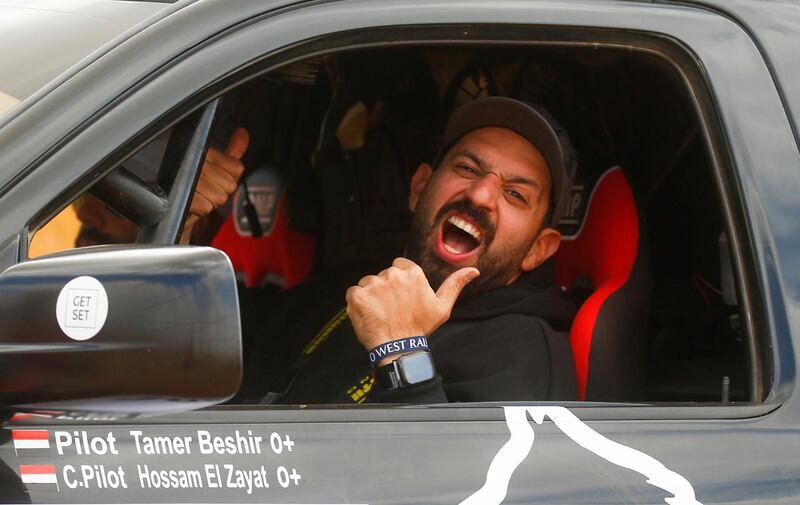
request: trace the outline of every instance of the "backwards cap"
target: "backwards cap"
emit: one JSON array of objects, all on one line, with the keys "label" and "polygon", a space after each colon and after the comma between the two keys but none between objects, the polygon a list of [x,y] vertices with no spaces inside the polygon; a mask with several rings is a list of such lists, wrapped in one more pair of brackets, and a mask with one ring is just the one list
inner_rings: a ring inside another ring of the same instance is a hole
[{"label": "backwards cap", "polygon": [[510,129],[526,139],[540,151],[548,165],[551,178],[551,187],[550,200],[552,211],[550,226],[555,227],[564,211],[571,193],[572,182],[577,168],[577,162],[574,150],[566,133],[545,108],[534,104],[530,105],[517,100],[505,97],[484,97],[469,102],[455,110],[450,117],[445,128],[442,140],[442,149],[437,157],[437,165],[448,150],[462,137],[471,131],[485,127],[502,127]]}]

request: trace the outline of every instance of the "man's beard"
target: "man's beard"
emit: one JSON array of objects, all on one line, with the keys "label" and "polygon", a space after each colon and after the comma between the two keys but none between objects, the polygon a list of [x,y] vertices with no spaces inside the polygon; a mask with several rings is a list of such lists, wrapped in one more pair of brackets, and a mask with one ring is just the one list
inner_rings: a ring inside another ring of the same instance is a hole
[{"label": "man's beard", "polygon": [[533,242],[520,245],[511,245],[501,248],[493,247],[496,230],[485,211],[472,205],[469,201],[463,200],[450,203],[442,207],[431,220],[429,217],[432,212],[422,201],[414,215],[406,255],[411,260],[418,264],[423,270],[432,288],[436,291],[448,276],[463,267],[453,265],[440,258],[434,251],[434,243],[445,216],[452,212],[457,212],[468,216],[479,226],[483,233],[482,248],[475,266],[480,272],[479,276],[466,285],[460,296],[461,299],[469,298],[507,284],[520,272],[520,266]]}]

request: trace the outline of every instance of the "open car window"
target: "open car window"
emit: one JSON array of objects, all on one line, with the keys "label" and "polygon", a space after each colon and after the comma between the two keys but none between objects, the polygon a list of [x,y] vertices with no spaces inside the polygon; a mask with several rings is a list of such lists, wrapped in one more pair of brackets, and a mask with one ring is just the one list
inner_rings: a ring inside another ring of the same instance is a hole
[{"label": "open car window", "polygon": [[[728,235],[708,152],[684,82],[663,60],[643,54],[579,48],[497,49],[415,48],[340,53],[305,61],[262,76],[239,89],[241,103],[249,103],[249,124],[263,154],[247,174],[250,198],[259,201],[267,234],[257,239],[249,232],[241,195],[234,201],[229,232],[218,236],[216,244],[229,252],[245,284],[263,291],[280,290],[314,279],[314,295],[274,319],[260,308],[277,302],[257,298],[251,309],[259,321],[244,329],[248,363],[241,401],[262,401],[276,391],[262,389],[270,381],[279,393],[295,378],[297,361],[288,355],[313,348],[326,332],[336,332],[344,300],[329,301],[318,292],[355,284],[360,276],[379,272],[406,249],[412,215],[406,202],[411,178],[419,165],[435,159],[444,122],[456,107],[482,96],[510,96],[545,105],[568,132],[578,153],[579,166],[568,208],[559,225],[564,240],[554,258],[556,280],[576,306],[582,333],[575,325],[557,328],[570,336],[581,399],[600,401],[747,401],[751,396],[748,337],[743,334]],[[372,381],[366,374],[350,381],[340,398],[359,404],[369,398]],[[304,341],[291,347],[264,345],[270,334],[303,325]],[[508,400],[512,388],[499,388],[487,399]]]},{"label": "open car window", "polygon": [[[169,244],[190,242],[195,227],[196,242],[207,242],[203,233],[204,225],[194,226],[197,215],[188,221],[195,195],[195,187],[203,173],[202,169],[206,151],[213,144],[211,136],[218,109],[218,101],[214,101],[175,126],[160,133],[140,147],[97,180],[90,180],[87,188],[46,222],[32,234],[28,256],[33,258],[47,254],[81,247],[140,243]],[[201,182],[200,195],[206,185]],[[203,211],[203,217],[212,218]]]},{"label": "open car window", "polygon": [[[33,235],[28,256],[32,258],[77,247],[112,244],[131,244],[136,242],[139,231],[139,227],[100,199],[87,191],[74,200],[71,205],[65,208]],[[111,178],[126,170],[151,187],[156,187],[159,169],[161,165],[169,136],[168,131],[144,146],[119,167],[115,171]]]},{"label": "open car window", "polygon": [[[559,251],[546,268],[553,268],[553,283],[563,289],[574,309],[568,321],[561,317],[541,320],[571,348],[577,393],[544,398],[515,396],[511,388],[493,387],[480,401],[552,400],[710,402],[747,401],[753,397],[750,338],[743,328],[726,222],[703,133],[685,82],[664,59],[641,52],[564,46],[513,48],[418,47],[337,52],[302,60],[252,78],[224,95],[209,144],[222,150],[235,126],[248,130],[250,141],[242,159],[246,170],[236,192],[196,226],[191,242],[220,248],[230,257],[240,282],[245,362],[245,379],[234,403],[321,403],[360,404],[369,401],[375,387],[365,349],[352,340],[338,344],[348,326],[343,292],[365,275],[378,273],[406,251],[413,215],[407,202],[412,178],[419,165],[435,161],[445,120],[459,106],[484,96],[507,96],[541,104],[551,112],[572,139],[579,165],[566,210],[557,226],[563,237]],[[167,144],[186,151],[189,142],[171,140],[167,131],[120,164],[151,189],[158,187]],[[112,201],[101,204],[89,191],[64,210],[78,208],[77,239],[90,225],[79,209],[95,203],[116,233],[86,244],[141,241],[141,226],[120,216]],[[346,347],[342,365],[359,369],[334,385],[325,374],[313,376],[315,353],[333,345]],[[445,366],[442,372],[446,391],[459,373]],[[30,256],[38,255],[37,239],[49,229],[45,226],[34,236]]]}]

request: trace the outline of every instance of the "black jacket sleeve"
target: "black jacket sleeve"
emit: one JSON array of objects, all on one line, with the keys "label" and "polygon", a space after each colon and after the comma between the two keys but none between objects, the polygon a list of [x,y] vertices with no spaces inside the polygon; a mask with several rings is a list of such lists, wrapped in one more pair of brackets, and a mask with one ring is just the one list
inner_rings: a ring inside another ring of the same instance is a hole
[{"label": "black jacket sleeve", "polygon": [[435,364],[439,376],[431,382],[412,387],[389,391],[376,390],[370,401],[385,403],[427,403],[543,400],[577,400],[577,388],[573,362],[566,333],[553,331],[548,324],[539,318],[523,315],[511,314],[480,321],[446,324],[429,338]]},{"label": "black jacket sleeve", "polygon": [[374,393],[370,398],[370,402],[375,403],[397,403],[420,404],[428,404],[447,403],[448,399],[445,393],[442,382],[441,376],[437,376],[432,380],[426,383],[410,387],[391,390],[386,390],[377,385]]}]

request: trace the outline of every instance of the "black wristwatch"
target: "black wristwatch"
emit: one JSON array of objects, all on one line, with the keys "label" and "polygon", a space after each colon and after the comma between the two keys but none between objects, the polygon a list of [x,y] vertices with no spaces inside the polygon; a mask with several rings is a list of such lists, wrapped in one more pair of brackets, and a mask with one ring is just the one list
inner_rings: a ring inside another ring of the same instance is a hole
[{"label": "black wristwatch", "polygon": [[418,351],[403,356],[390,363],[380,366],[375,369],[375,380],[384,388],[389,390],[413,386],[419,384],[432,380],[435,376],[435,371],[431,355],[429,351]]}]

